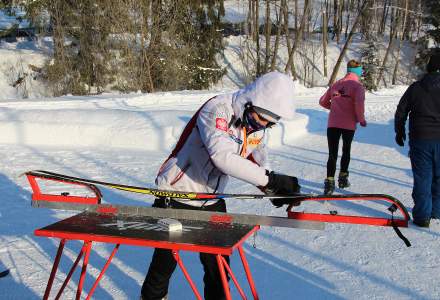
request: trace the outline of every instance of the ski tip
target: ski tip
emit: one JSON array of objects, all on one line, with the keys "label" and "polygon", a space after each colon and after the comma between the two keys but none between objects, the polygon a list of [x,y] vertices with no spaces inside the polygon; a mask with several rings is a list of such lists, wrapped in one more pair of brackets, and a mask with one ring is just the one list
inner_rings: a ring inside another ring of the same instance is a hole
[{"label": "ski tip", "polygon": [[24,172],[19,175],[19,177],[27,175],[39,174],[40,172],[41,174],[41,170],[29,170],[25,172]]}]

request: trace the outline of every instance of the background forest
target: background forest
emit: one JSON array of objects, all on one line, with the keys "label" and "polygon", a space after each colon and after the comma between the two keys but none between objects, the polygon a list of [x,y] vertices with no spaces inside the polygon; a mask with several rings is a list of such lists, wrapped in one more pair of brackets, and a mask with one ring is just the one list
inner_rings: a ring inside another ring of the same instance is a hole
[{"label": "background forest", "polygon": [[[239,69],[240,84],[244,84],[264,73],[275,70],[289,73],[307,87],[324,86],[335,81],[343,70],[345,61],[354,58],[361,60],[365,70],[364,83],[370,91],[396,84],[408,84],[422,72],[428,53],[440,43],[440,9],[437,0],[268,0],[228,1],[206,0],[57,0],[10,1],[4,0],[0,3],[3,14],[27,21],[26,26],[11,26],[0,30],[0,39],[22,36],[35,40],[50,41],[51,46],[43,64],[26,66],[21,72],[17,72],[10,84],[19,87],[29,74],[46,84],[52,95],[85,95],[117,90],[124,92],[140,91],[147,92],[192,89],[206,89],[212,87],[233,68]],[[239,59],[226,63],[225,50],[228,46]],[[241,12],[237,18],[226,16],[226,9]]]}]

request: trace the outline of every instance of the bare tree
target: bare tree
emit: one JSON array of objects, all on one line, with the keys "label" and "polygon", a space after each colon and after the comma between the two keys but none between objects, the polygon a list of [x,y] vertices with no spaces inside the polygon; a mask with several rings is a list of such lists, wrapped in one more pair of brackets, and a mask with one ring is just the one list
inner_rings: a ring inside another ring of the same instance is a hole
[{"label": "bare tree", "polygon": [[327,15],[327,11],[328,5],[326,0],[323,5],[322,12],[322,38],[323,58],[323,64],[324,76],[327,77],[327,50],[328,36],[328,32],[327,28],[328,26]]},{"label": "bare tree", "polygon": [[[394,40],[396,35],[398,24],[398,18],[396,17],[398,13],[398,9],[397,11],[394,7],[392,8],[391,9],[391,14],[392,20],[391,18],[389,29],[390,27],[389,38],[389,42],[383,59],[380,69],[379,67],[379,72],[376,83],[376,86],[379,86],[380,83],[383,78],[383,75],[385,70],[389,55],[391,51],[393,43]],[[386,81],[385,84],[386,86]]]},{"label": "bare tree", "polygon": [[[283,19],[283,5],[280,5],[279,11],[277,15],[277,30],[275,39],[274,46],[271,63],[271,71],[275,71],[279,45],[280,43],[281,32]],[[281,3],[283,2],[282,0]]]},{"label": "bare tree", "polygon": [[[310,5],[310,0],[305,0],[304,5],[303,14],[301,20],[300,26],[298,30],[295,35],[295,38],[294,43],[290,51],[289,52],[288,60],[286,64],[285,71],[286,72],[291,71],[294,78],[298,77],[294,66],[293,57],[295,53],[297,47],[298,47],[301,40],[303,34],[306,21],[308,17]],[[286,19],[285,22],[286,24]]]},{"label": "bare tree", "polygon": [[295,0],[294,3],[294,28],[296,33],[298,30],[298,10],[299,12],[298,5],[298,0]]},{"label": "bare tree", "polygon": [[141,49],[140,72],[139,76],[141,80],[141,90],[145,92],[154,92],[154,86],[152,77],[151,70],[150,58],[148,54],[147,41],[148,43],[148,33],[150,30],[149,22],[151,10],[151,0],[146,0],[141,2],[142,19],[141,23],[140,38],[141,46],[140,44]]},{"label": "bare tree", "polygon": [[261,66],[260,49],[260,45],[259,26],[259,1],[256,1],[255,4],[254,9],[255,7],[255,12],[254,14],[255,18],[254,23],[255,27],[254,31],[255,31],[256,53],[257,60],[256,63],[256,76],[259,77],[261,73]]},{"label": "bare tree", "polygon": [[404,31],[406,27],[407,18],[408,14],[408,10],[409,0],[404,0],[405,4],[405,8],[404,12],[403,23],[401,27],[400,36],[398,39],[398,42],[395,65],[393,73],[392,82],[393,85],[395,85],[397,81],[397,74],[399,66],[400,59],[401,53],[401,47],[403,42],[404,36]]},{"label": "bare tree", "polygon": [[[281,0],[281,5],[283,13],[283,24],[285,36],[286,43],[287,49],[289,56],[292,51],[292,47],[290,37],[290,32],[288,22],[289,21],[288,8],[287,1],[285,0]],[[285,67],[285,72],[289,72],[288,71],[290,67],[292,73],[294,73],[294,66],[290,66],[288,62]]]},{"label": "bare tree", "polygon": [[383,5],[383,9],[382,18],[380,24],[378,34],[382,36],[385,30],[386,24],[388,17],[389,10],[391,2],[391,0],[384,0]]},{"label": "bare tree", "polygon": [[268,69],[269,65],[270,56],[271,36],[272,25],[271,18],[270,1],[266,0],[266,4],[265,33],[265,58],[263,70],[263,73],[266,73]]},{"label": "bare tree", "polygon": [[368,6],[370,0],[363,0],[363,1],[358,14],[355,20],[351,30],[344,45],[342,50],[341,51],[329,81],[328,84],[329,85],[333,84],[336,78],[340,66],[342,62],[343,57],[344,57],[348,47],[355,32],[357,27],[358,27],[361,17],[365,10]]}]

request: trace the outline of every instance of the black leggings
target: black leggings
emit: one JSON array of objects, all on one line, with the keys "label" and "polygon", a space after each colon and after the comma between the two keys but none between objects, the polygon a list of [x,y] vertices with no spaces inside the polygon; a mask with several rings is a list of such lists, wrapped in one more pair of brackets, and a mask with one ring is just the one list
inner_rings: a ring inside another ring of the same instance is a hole
[{"label": "black leggings", "polygon": [[[153,254],[152,260],[141,290],[142,299],[149,300],[154,300],[161,299],[167,294],[170,278],[176,267],[177,263],[172,254],[171,250],[156,248]],[[204,253],[200,253],[200,260],[203,266],[204,272],[204,300],[219,300],[225,298],[223,287],[216,259],[216,255]],[[226,212],[226,205],[224,200],[219,200],[214,204],[206,206],[202,208],[191,206],[177,201],[171,200],[168,206],[165,203],[164,199],[156,199],[152,207],[176,209],[183,209],[200,210]],[[229,256],[223,256],[228,263],[229,265]],[[229,274],[227,278],[229,281]]]},{"label": "black leggings", "polygon": [[343,145],[342,150],[341,167],[339,171],[348,173],[348,169],[350,161],[350,157],[351,145],[354,135],[355,131],[346,129],[336,128],[331,127],[327,129],[327,137],[328,143],[329,155],[327,163],[327,177],[335,177],[337,159],[338,155],[339,141],[342,134]]}]

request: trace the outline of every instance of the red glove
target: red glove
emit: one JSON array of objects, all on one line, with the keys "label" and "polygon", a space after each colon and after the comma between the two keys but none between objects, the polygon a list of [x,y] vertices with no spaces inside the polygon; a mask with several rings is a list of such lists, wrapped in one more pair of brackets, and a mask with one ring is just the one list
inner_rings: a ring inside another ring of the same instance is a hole
[{"label": "red glove", "polygon": [[367,122],[364,120],[360,122],[359,122],[362,127],[366,127],[367,126]]}]

